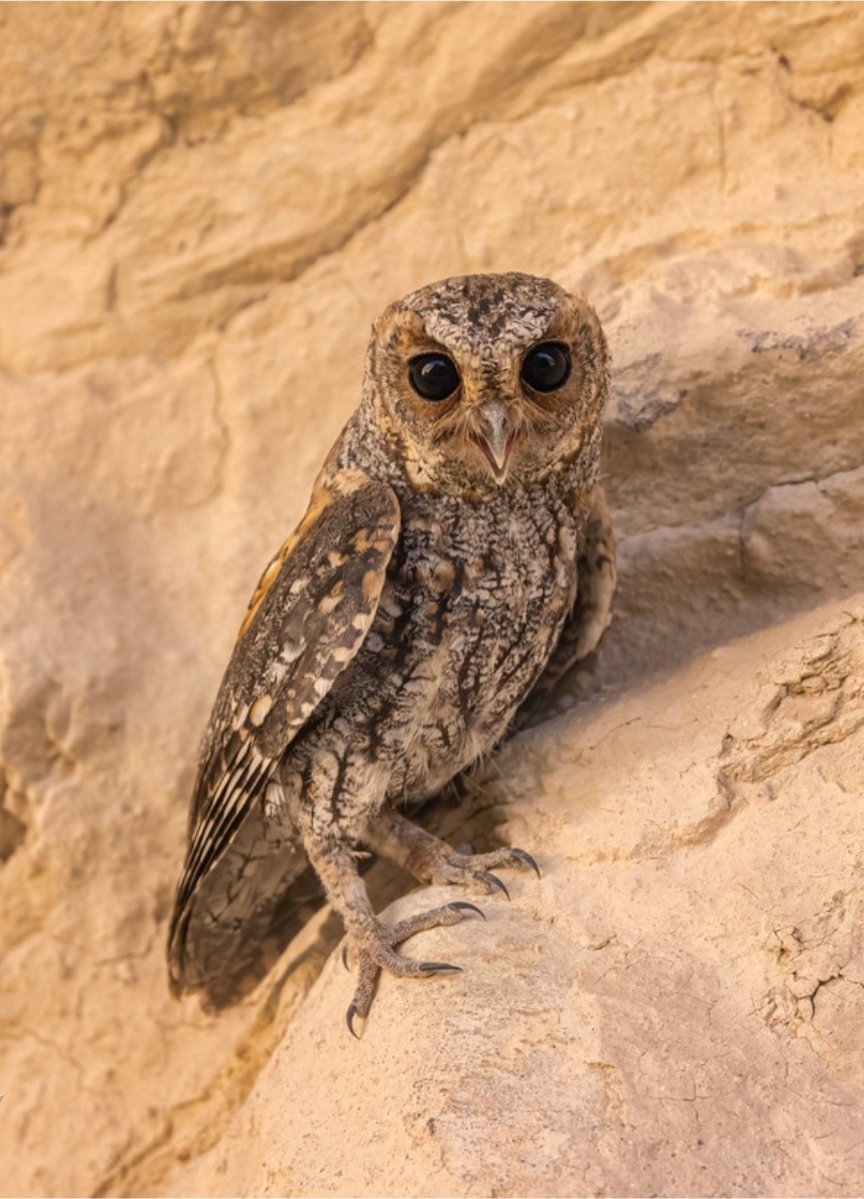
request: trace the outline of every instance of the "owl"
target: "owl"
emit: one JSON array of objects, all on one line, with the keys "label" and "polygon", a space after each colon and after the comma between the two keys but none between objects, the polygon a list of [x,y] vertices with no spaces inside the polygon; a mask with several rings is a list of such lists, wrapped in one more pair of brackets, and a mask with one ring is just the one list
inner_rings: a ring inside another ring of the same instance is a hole
[{"label": "owl", "polygon": [[609,622],[615,579],[614,544],[608,510],[598,481],[603,410],[608,388],[607,347],[597,315],[586,301],[544,278],[514,273],[451,278],[421,288],[388,307],[373,327],[361,400],[317,475],[307,513],[266,568],[250,601],[204,737],[190,813],[187,853],[169,932],[169,973],[174,993],[197,989],[211,1008],[235,1001],[260,979],[306,916],[318,884],[342,920],[358,977],[346,1021],[353,1034],[369,1011],[380,970],[421,979],[459,969],[450,963],[409,959],[398,948],[414,934],[482,911],[460,899],[388,926],[373,911],[360,869],[368,849],[390,858],[423,884],[452,884],[474,894],[507,891],[494,869],[537,869],[530,854],[512,847],[475,855],[456,851],[404,815],[402,809],[432,796],[503,739],[528,699],[548,690],[572,663],[592,652]]}]

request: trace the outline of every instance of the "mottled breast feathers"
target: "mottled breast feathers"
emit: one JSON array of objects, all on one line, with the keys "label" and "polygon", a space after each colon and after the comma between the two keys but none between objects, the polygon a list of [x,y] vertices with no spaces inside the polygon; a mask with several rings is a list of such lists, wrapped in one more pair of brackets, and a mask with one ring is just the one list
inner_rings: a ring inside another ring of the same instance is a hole
[{"label": "mottled breast feathers", "polygon": [[203,878],[226,849],[251,806],[264,791],[282,755],[361,646],[374,619],[390,559],[400,531],[400,508],[393,490],[359,471],[341,470],[316,489],[303,520],[266,569],[253,596],[205,734],[190,816],[189,845],[184,873],[180,883],[170,939],[173,977],[177,975],[192,898]]}]

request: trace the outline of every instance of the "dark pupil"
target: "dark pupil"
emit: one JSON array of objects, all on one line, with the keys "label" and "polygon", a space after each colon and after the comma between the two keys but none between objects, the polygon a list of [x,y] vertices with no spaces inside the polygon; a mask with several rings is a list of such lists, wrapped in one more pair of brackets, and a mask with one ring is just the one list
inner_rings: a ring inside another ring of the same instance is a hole
[{"label": "dark pupil", "polygon": [[556,343],[547,343],[538,346],[531,350],[524,360],[522,370],[522,378],[532,389],[542,392],[549,392],[561,387],[570,374],[570,358],[566,347]]},{"label": "dark pupil", "polygon": [[417,356],[409,362],[409,374],[412,387],[423,398],[434,401],[444,400],[454,392],[459,384],[459,376],[455,364],[446,355],[433,353]]}]

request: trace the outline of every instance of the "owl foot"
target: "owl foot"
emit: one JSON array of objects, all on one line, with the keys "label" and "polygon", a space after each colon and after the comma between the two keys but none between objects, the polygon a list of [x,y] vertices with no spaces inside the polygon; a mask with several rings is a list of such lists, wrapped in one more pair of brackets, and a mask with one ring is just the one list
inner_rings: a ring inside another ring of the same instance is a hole
[{"label": "owl foot", "polygon": [[476,892],[492,893],[498,889],[509,899],[509,890],[501,879],[489,872],[490,868],[511,868],[534,871],[540,878],[540,870],[534,858],[525,851],[517,848],[504,848],[484,854],[464,854],[453,851],[445,842],[438,842],[434,846],[424,845],[423,859],[415,862],[411,867],[416,876],[433,885],[446,884],[462,885]]},{"label": "owl foot", "polygon": [[368,828],[364,838],[367,843],[421,881],[433,886],[456,885],[487,894],[502,890],[509,900],[510,894],[498,875],[489,873],[495,868],[533,870],[539,879],[540,870],[536,861],[522,849],[495,849],[487,854],[460,854],[443,840],[426,831],[391,808],[382,808]]},{"label": "owl foot", "polygon": [[[354,1019],[365,1020],[373,1000],[378,977],[382,969],[401,977],[430,977],[437,974],[461,972],[461,967],[441,962],[419,962],[405,957],[394,948],[416,933],[435,927],[450,925],[459,922],[469,913],[474,913],[485,919],[479,908],[467,902],[454,902],[402,920],[391,926],[385,926],[376,921],[376,928],[353,941],[352,947],[358,963],[358,981],[353,999],[346,1013],[346,1023],[352,1035],[359,1039],[360,1034],[354,1027]],[[343,964],[347,965],[347,945],[343,951]]]},{"label": "owl foot", "polygon": [[394,861],[420,881],[429,885],[460,885],[476,893],[494,893],[497,889],[509,899],[509,891],[501,879],[490,871],[496,868],[511,868],[534,871],[540,878],[540,870],[534,858],[525,851],[517,848],[502,848],[483,854],[460,853],[448,844],[392,809],[384,807],[368,827],[364,839],[380,853]]}]

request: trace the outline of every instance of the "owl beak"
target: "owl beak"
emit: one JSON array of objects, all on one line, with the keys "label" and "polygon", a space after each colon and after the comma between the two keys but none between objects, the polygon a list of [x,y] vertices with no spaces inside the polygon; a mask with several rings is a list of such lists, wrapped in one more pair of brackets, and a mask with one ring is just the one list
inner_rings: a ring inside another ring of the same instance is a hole
[{"label": "owl beak", "polygon": [[491,401],[479,408],[480,424],[480,431],[471,435],[487,459],[498,484],[503,483],[507,473],[509,459],[516,437],[513,421],[506,407],[498,401]]}]

